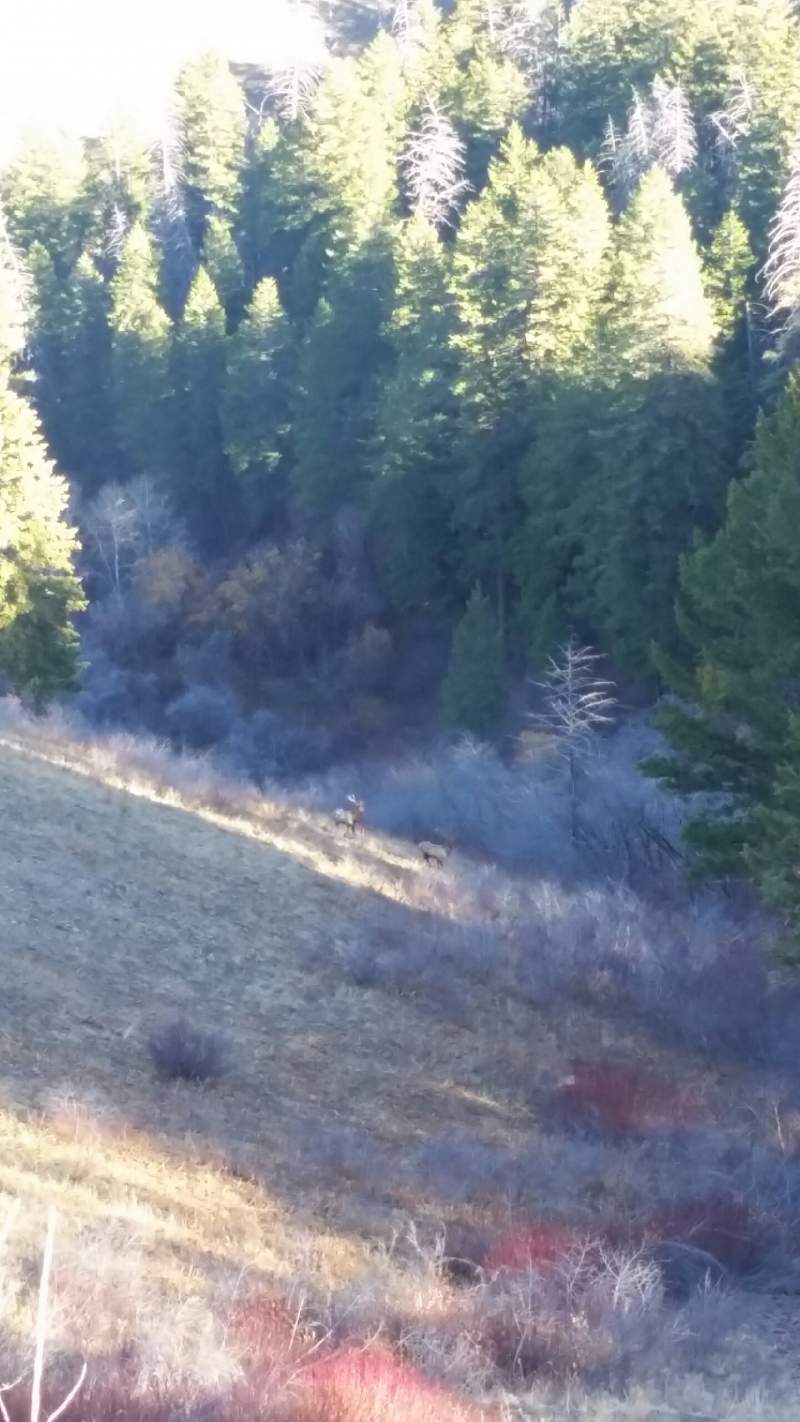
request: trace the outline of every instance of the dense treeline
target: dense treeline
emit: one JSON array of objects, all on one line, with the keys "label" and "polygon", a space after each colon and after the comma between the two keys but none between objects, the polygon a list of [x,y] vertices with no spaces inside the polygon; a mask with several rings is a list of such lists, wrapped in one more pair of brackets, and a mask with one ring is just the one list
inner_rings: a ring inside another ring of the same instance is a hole
[{"label": "dense treeline", "polygon": [[154,145],[117,131],[72,147],[42,139],[21,150],[3,177],[0,320],[29,328],[4,356],[11,404],[33,441],[32,397],[54,456],[74,487],[93,608],[84,633],[108,710],[136,690],[143,719],[168,704],[174,730],[202,740],[197,722],[225,722],[225,698],[235,694],[252,714],[275,708],[291,683],[316,710],[340,709],[359,733],[384,726],[391,704],[445,670],[435,659],[402,677],[406,644],[428,627],[454,633],[441,706],[451,723],[486,732],[502,713],[505,675],[543,656],[568,629],[599,645],[628,676],[680,692],[689,708],[668,717],[679,760],[656,768],[683,788],[731,791],[734,820],[711,829],[718,867],[761,864],[779,901],[784,893],[773,850],[796,792],[800,731],[791,717],[797,596],[788,532],[799,474],[792,436],[800,394],[790,379],[800,308],[800,173],[793,148],[800,125],[800,28],[789,0],[461,0],[442,11],[430,0],[399,0],[383,31],[359,55],[332,58],[307,13],[296,61],[239,79],[220,57],[200,55],[177,76],[172,108]]}]

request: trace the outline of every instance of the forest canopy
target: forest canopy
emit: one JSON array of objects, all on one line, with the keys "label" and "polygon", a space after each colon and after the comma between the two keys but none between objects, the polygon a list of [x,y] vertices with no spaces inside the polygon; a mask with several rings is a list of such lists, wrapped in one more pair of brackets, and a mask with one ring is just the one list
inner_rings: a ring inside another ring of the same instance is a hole
[{"label": "forest canopy", "polygon": [[[787,900],[800,768],[795,641],[800,601],[791,531],[800,487],[796,361],[800,312],[800,26],[791,0],[461,0],[397,0],[370,42],[334,46],[322,20],[331,7],[296,6],[303,42],[268,64],[236,66],[203,52],[182,67],[155,142],[120,127],[75,143],[45,132],[20,145],[2,175],[0,245],[0,665],[9,683],[37,701],[76,682],[80,571],[92,606],[82,617],[85,704],[99,717],[173,730],[202,745],[236,702],[250,717],[292,707],[369,737],[419,694],[439,694],[446,723],[489,735],[502,717],[507,685],[571,634],[601,649],[619,676],[669,698],[664,721],[675,755],[653,769],[680,790],[718,794],[697,841],[717,871],[753,874],[780,906]],[[67,479],[84,552],[68,527]]]}]

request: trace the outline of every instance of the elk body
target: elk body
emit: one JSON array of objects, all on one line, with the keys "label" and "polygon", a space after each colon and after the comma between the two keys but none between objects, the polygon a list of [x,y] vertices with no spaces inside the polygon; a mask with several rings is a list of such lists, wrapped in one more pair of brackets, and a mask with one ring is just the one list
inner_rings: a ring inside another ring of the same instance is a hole
[{"label": "elk body", "polygon": [[450,854],[453,846],[449,843],[442,843],[431,841],[422,841],[417,846],[422,856],[424,862],[427,866],[442,868]]},{"label": "elk body", "polygon": [[344,828],[350,835],[354,836],[357,829],[361,827],[365,813],[365,806],[364,802],[349,794],[347,800],[350,808],[337,808],[332,815],[335,826]]}]

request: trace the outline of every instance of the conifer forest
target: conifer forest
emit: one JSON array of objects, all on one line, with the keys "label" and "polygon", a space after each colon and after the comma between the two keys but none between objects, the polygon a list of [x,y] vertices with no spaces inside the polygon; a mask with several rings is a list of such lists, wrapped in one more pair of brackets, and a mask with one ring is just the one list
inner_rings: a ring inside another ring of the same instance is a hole
[{"label": "conifer forest", "polygon": [[400,0],[366,9],[343,34],[332,6],[296,6],[304,43],[272,68],[200,52],[179,71],[157,134],[119,128],[73,140],[43,131],[18,144],[0,176],[0,664],[5,687],[37,709],[64,697],[93,723],[148,731],[200,749],[226,741],[271,773],[313,770],[392,742],[409,726],[503,740],[525,687],[571,639],[596,651],[624,701],[652,709],[664,743],[646,772],[692,805],[686,840],[697,870],[751,882],[792,931],[800,932],[800,74],[800,12],[789,0]]}]

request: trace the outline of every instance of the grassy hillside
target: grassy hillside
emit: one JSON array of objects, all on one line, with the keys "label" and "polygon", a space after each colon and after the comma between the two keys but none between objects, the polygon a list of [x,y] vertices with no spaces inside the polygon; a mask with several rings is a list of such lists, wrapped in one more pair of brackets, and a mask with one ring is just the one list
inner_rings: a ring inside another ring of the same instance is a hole
[{"label": "grassy hillside", "polygon": [[[475,1328],[478,1283],[453,1282],[441,1254],[470,1256],[487,1271],[519,1247],[531,1220],[557,1221],[577,1239],[604,1230],[608,1251],[629,1245],[635,1258],[655,1205],[735,1196],[741,1213],[723,1217],[721,1253],[742,1291],[783,1249],[796,1217],[774,1201],[775,1167],[787,1193],[794,1166],[776,1144],[770,1112],[786,1086],[777,1074],[689,1048],[620,1013],[607,981],[598,979],[567,1005],[510,992],[496,953],[499,939],[535,947],[507,907],[513,887],[456,858],[445,874],[425,873],[411,845],[369,834],[351,846],[324,819],[273,803],[125,741],[80,743],[52,724],[6,726],[0,741],[0,893],[3,1014],[0,1026],[0,1189],[7,1205],[20,1204],[6,1240],[6,1346],[29,1327],[32,1273],[48,1203],[60,1215],[54,1344],[97,1357],[131,1341],[152,1366],[196,1369],[216,1385],[233,1363],[226,1321],[235,1296],[310,1297],[342,1310],[358,1337],[403,1337],[413,1357],[452,1386],[497,1397],[499,1374]],[[213,1086],[159,1080],[147,1050],[151,1029],[181,1014],[227,1035],[233,1050],[232,1070]],[[729,1381],[752,1367],[744,1306],[733,1321],[716,1300],[702,1323],[692,1314],[695,1349],[674,1353],[683,1371],[704,1367],[709,1318],[736,1342],[721,1366]],[[549,1361],[520,1370],[529,1319],[502,1376],[524,1391],[559,1372],[554,1356],[574,1357],[562,1336]],[[417,974],[371,977],[364,964],[391,950]],[[594,1366],[608,1380],[608,1343],[598,1343]]]}]

